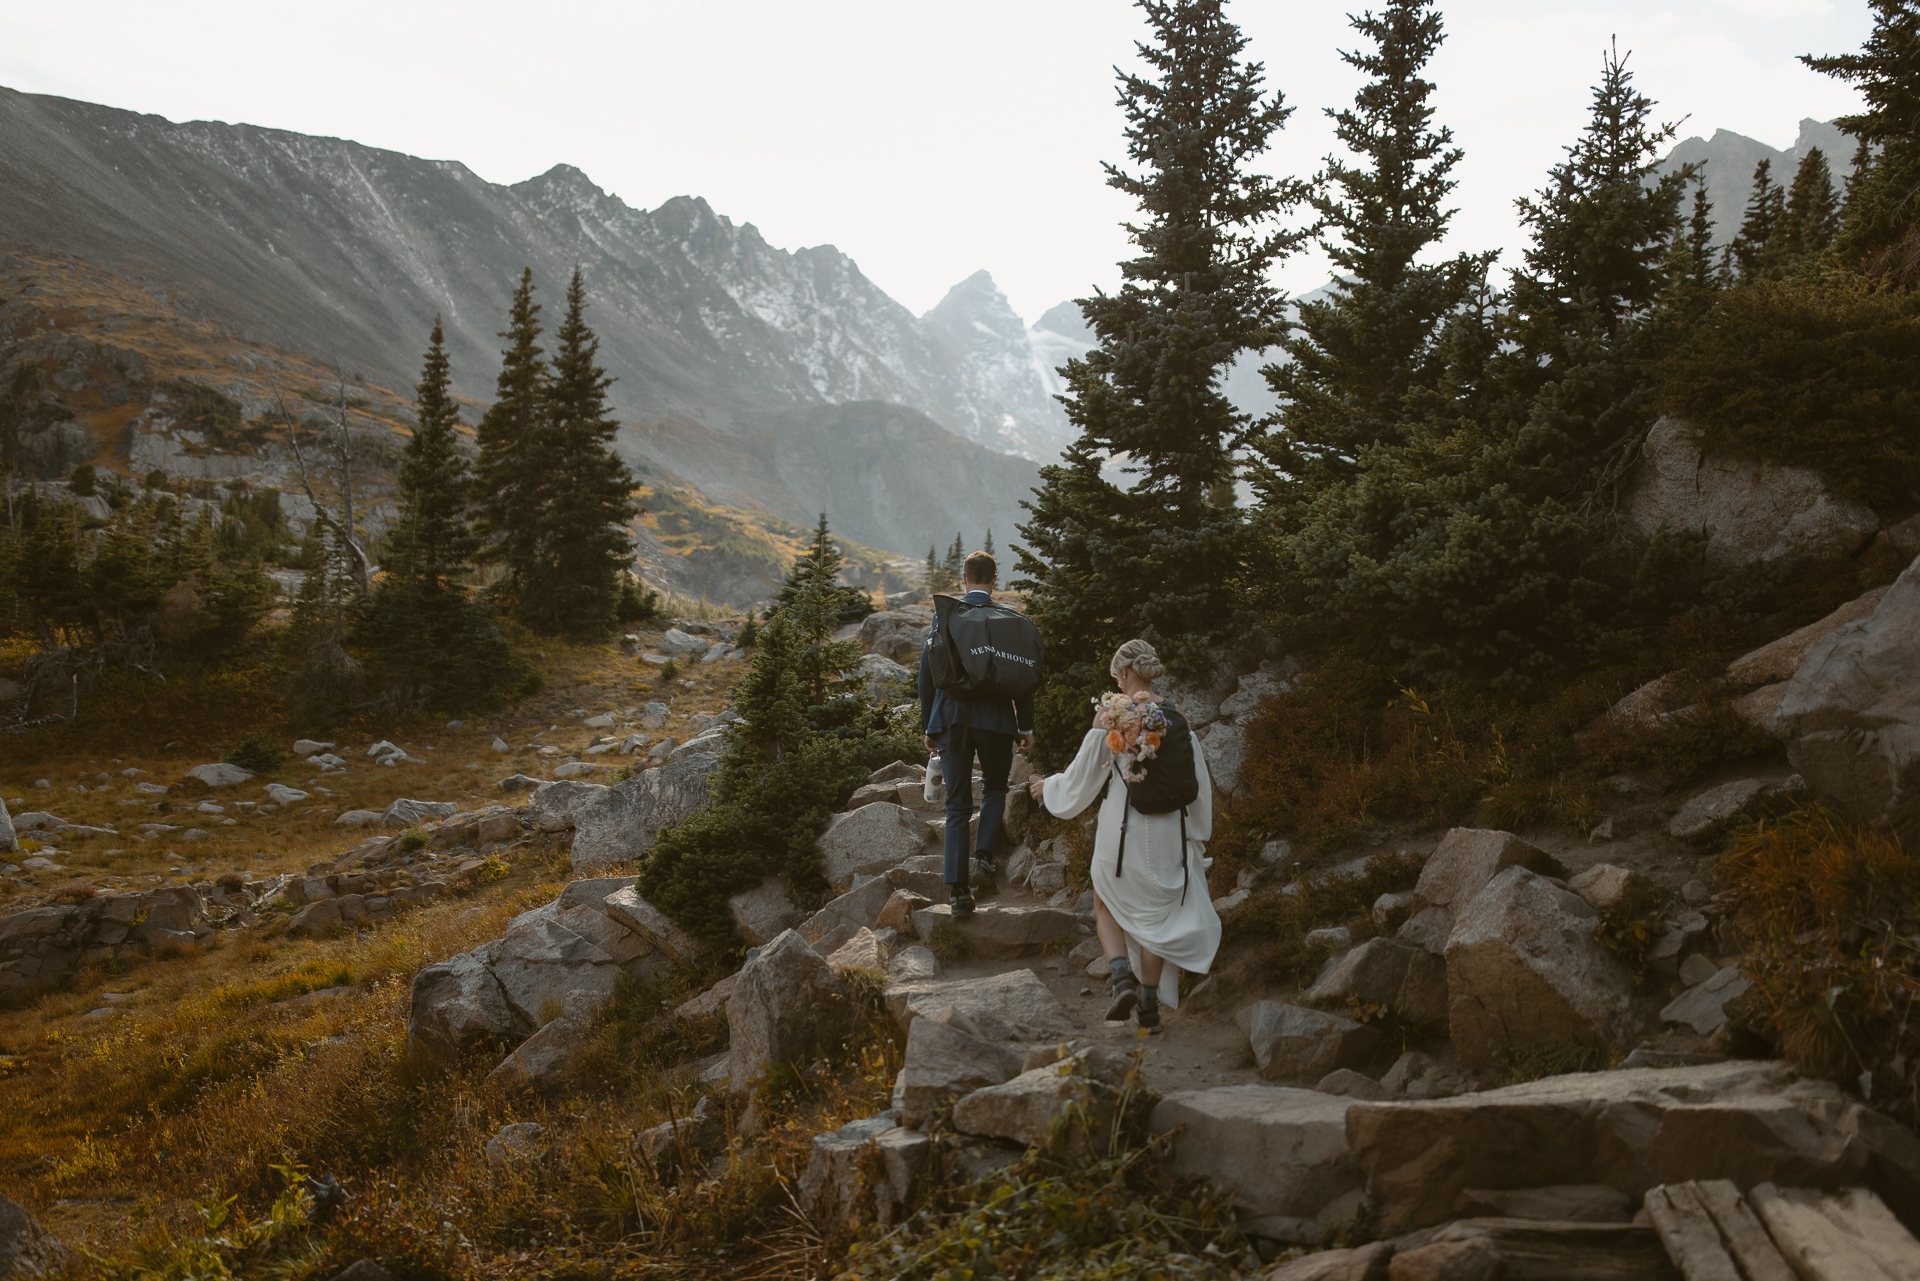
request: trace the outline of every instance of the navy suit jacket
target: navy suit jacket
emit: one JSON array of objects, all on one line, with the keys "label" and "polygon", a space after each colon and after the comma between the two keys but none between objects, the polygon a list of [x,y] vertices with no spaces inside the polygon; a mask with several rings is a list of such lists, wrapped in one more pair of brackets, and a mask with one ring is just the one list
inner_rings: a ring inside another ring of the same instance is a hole
[{"label": "navy suit jacket", "polygon": [[[1033,723],[1033,697],[1029,696],[1019,699],[966,699],[953,696],[934,688],[931,670],[931,651],[934,635],[931,629],[922,649],[917,682],[923,734],[937,736],[952,725],[964,724],[973,729],[1015,736],[1031,732]],[[976,588],[960,599],[966,605],[981,605],[991,603],[990,592]]]}]

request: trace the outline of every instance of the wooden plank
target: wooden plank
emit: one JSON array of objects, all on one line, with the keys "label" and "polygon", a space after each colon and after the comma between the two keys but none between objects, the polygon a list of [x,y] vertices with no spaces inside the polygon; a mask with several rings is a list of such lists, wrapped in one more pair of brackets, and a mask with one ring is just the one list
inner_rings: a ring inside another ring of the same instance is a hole
[{"label": "wooden plank", "polygon": [[1793,1271],[1732,1180],[1698,1181],[1690,1185],[1695,1196],[1715,1221],[1728,1250],[1748,1281],[1796,1281]]},{"label": "wooden plank", "polygon": [[1747,1197],[1782,1253],[1802,1281],[1900,1281],[1827,1216],[1821,1203],[1826,1198],[1816,1190],[1800,1188],[1779,1189],[1765,1182],[1751,1191]]},{"label": "wooden plank", "polygon": [[1822,1212],[1846,1237],[1897,1281],[1920,1281],[1920,1244],[1871,1189],[1857,1186],[1822,1198],[1819,1203]]},{"label": "wooden plank", "polygon": [[1736,1265],[1722,1244],[1720,1232],[1711,1216],[1700,1205],[1687,1184],[1658,1186],[1646,1194],[1643,1204],[1670,1258],[1688,1281],[1742,1281]]}]

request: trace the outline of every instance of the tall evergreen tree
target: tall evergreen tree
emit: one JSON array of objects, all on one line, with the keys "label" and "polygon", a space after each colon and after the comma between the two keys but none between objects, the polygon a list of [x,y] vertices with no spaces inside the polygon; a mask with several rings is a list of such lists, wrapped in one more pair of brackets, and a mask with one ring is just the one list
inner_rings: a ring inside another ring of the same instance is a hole
[{"label": "tall evergreen tree", "polygon": [[1779,233],[1785,217],[1785,199],[1783,190],[1770,179],[1771,160],[1763,159],[1757,164],[1743,222],[1727,249],[1738,283],[1750,283],[1769,274],[1775,265],[1780,242]]},{"label": "tall evergreen tree", "polygon": [[946,566],[939,554],[936,545],[930,545],[924,572],[924,585],[929,594],[937,594],[950,592],[956,584],[949,581]]},{"label": "tall evergreen tree", "polygon": [[996,551],[991,528],[989,527],[986,532],[983,544],[981,549],[989,555],[996,555]]},{"label": "tall evergreen tree", "polygon": [[613,623],[633,542],[626,525],[640,510],[632,495],[636,482],[612,446],[620,424],[611,417],[605,393],[612,381],[597,363],[598,340],[583,318],[586,305],[582,275],[576,267],[568,287],[566,316],[555,335],[557,345],[545,390],[543,435],[547,448],[537,482],[538,579],[523,586],[521,613],[531,625],[553,632],[596,631]]},{"label": "tall evergreen tree", "polygon": [[1820,148],[1813,147],[1802,160],[1785,199],[1784,215],[1778,232],[1782,258],[1791,261],[1822,252],[1831,244],[1839,226],[1839,207],[1827,159]]},{"label": "tall evergreen tree", "polygon": [[1494,254],[1460,255],[1432,265],[1417,259],[1445,234],[1452,212],[1444,204],[1456,185],[1451,173],[1463,154],[1447,128],[1433,129],[1432,83],[1420,74],[1444,40],[1441,15],[1430,0],[1391,0],[1383,12],[1349,18],[1372,48],[1340,54],[1346,63],[1369,77],[1350,108],[1329,112],[1338,140],[1359,162],[1329,156],[1312,201],[1330,235],[1322,240],[1336,271],[1331,296],[1300,304],[1295,330],[1283,345],[1291,360],[1262,371],[1281,400],[1280,429],[1263,449],[1269,463],[1258,484],[1270,503],[1310,494],[1325,484],[1352,475],[1359,450],[1372,443],[1404,441],[1408,393],[1438,379],[1437,328],[1475,292]]},{"label": "tall evergreen tree", "polygon": [[826,513],[820,513],[814,539],[807,551],[796,560],[774,601],[777,610],[802,609],[809,600],[822,599],[833,614],[833,627],[856,621],[875,612],[866,591],[838,582],[845,559],[830,535]]},{"label": "tall evergreen tree", "polygon": [[950,585],[950,589],[956,590],[963,584],[964,562],[967,554],[962,533],[957,531],[953,541],[946,553],[942,568],[943,581]]},{"label": "tall evergreen tree", "polygon": [[386,699],[397,707],[430,704],[444,711],[492,701],[522,670],[486,608],[469,598],[464,582],[481,542],[468,525],[466,511],[471,488],[465,461],[457,450],[458,408],[452,397],[442,327],[436,319],[416,393],[417,424],[398,471],[399,511],[386,572],[374,589],[355,637],[372,651],[372,664]]},{"label": "tall evergreen tree", "polygon": [[480,452],[475,485],[478,522],[486,542],[481,555],[502,568],[498,586],[504,595],[518,600],[536,586],[545,567],[541,554],[541,509],[546,497],[543,481],[553,464],[545,431],[547,366],[539,340],[541,329],[530,268],[524,270],[510,307],[508,329],[498,335],[507,340],[493,404],[483,415],[477,433]]},{"label": "tall evergreen tree", "polygon": [[1860,141],[1865,166],[1856,162],[1844,223],[1834,245],[1844,259],[1908,282],[1920,280],[1920,203],[1913,195],[1920,187],[1920,34],[1920,9],[1910,0],[1869,0],[1875,25],[1860,53],[1801,58],[1808,67],[1856,86],[1868,104],[1865,111],[1836,119],[1837,126]]},{"label": "tall evergreen tree", "polygon": [[[1250,171],[1293,109],[1263,93],[1264,67],[1241,59],[1247,39],[1223,14],[1223,0],[1139,0],[1153,37],[1138,46],[1149,75],[1120,74],[1118,99],[1127,117],[1127,152],[1138,173],[1107,164],[1108,184],[1132,198],[1144,217],[1127,228],[1140,253],[1121,264],[1122,286],[1078,302],[1098,345],[1064,367],[1067,413],[1080,435],[1065,465],[1043,469],[1043,486],[1021,531],[1030,610],[1065,669],[1045,697],[1058,716],[1041,730],[1058,747],[1084,727],[1083,687],[1103,672],[1112,644],[1134,635],[1154,635],[1175,667],[1204,665],[1207,647],[1240,634],[1246,624],[1240,586],[1244,521],[1232,502],[1235,456],[1251,425],[1221,392],[1222,373],[1239,352],[1269,348],[1280,338],[1285,300],[1269,279],[1273,264],[1305,243],[1308,232],[1274,230],[1274,221],[1304,198],[1307,186]],[[1098,477],[1098,460],[1123,453],[1132,482],[1124,490]]]}]

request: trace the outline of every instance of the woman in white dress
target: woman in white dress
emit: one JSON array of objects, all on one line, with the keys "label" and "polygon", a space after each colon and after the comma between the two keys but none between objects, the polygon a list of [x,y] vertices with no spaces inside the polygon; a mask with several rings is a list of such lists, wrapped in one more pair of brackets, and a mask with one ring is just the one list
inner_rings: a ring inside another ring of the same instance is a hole
[{"label": "woman in white dress", "polygon": [[[1033,781],[1030,792],[1052,815],[1066,817],[1081,813],[1106,786],[1107,792],[1099,813],[1092,865],[1096,928],[1111,971],[1109,1020],[1124,1019],[1136,1011],[1140,1027],[1158,1033],[1160,1004],[1177,1009],[1179,971],[1208,972],[1221,938],[1221,923],[1207,888],[1204,843],[1212,836],[1211,781],[1199,740],[1192,742],[1199,792],[1194,802],[1182,812],[1145,816],[1132,808],[1104,727],[1090,728],[1073,762],[1064,772]],[[1116,651],[1109,670],[1128,696],[1144,694],[1158,701],[1151,684],[1166,671],[1148,642],[1133,639]]]}]

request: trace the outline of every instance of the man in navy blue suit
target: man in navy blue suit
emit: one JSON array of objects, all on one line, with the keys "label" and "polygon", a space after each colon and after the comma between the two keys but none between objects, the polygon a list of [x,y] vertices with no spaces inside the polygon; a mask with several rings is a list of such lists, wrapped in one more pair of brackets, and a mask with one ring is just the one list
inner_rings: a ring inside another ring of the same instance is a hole
[{"label": "man in navy blue suit", "polygon": [[[974,888],[987,895],[997,892],[997,870],[991,855],[1001,828],[1015,745],[1024,753],[1032,748],[1033,697],[1017,699],[966,699],[934,689],[930,655],[935,636],[931,631],[919,664],[918,685],[922,727],[928,751],[939,755],[946,784],[945,862],[943,876],[956,917],[972,914]],[[976,550],[964,560],[962,604],[973,606],[991,603],[991,591],[997,582],[997,565],[991,554]],[[980,818],[970,874],[966,860],[973,805],[971,775],[977,757],[982,775]]]}]

